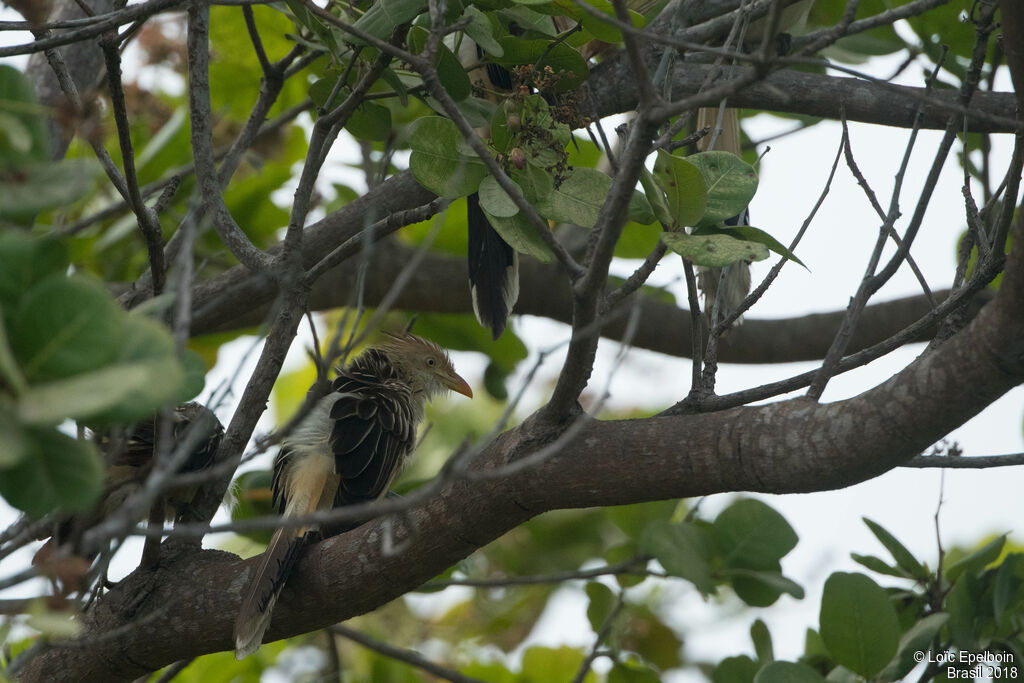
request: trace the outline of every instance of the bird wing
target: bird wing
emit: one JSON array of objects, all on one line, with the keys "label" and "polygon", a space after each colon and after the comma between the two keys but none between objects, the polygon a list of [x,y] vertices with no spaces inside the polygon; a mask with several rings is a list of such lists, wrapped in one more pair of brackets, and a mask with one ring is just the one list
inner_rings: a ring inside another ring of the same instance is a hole
[{"label": "bird wing", "polygon": [[416,423],[412,406],[413,398],[408,386],[395,380],[367,381],[362,378],[340,377],[335,386],[341,390],[330,412],[333,425],[329,441],[334,458],[335,470],[341,480],[335,500],[335,506],[373,500],[384,494],[414,446],[416,434]]}]

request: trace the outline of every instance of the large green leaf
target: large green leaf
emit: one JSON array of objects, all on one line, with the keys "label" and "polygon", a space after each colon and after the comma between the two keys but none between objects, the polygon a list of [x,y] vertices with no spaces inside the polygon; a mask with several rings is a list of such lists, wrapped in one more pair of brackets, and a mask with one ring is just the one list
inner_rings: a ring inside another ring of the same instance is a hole
[{"label": "large green leaf", "polygon": [[22,427],[14,414],[7,405],[0,403],[0,470],[15,466],[22,461],[28,452],[29,448],[29,440]]},{"label": "large green leaf", "polygon": [[100,284],[82,276],[67,277],[60,274],[49,276],[23,296],[9,332],[12,348],[26,376],[30,381],[56,379],[96,369],[113,359],[117,349],[113,341],[118,338],[122,314],[110,296]]},{"label": "large green leaf", "polygon": [[864,574],[835,572],[827,579],[824,588],[820,612],[820,632],[825,645],[837,662],[866,678],[871,678],[883,670],[897,652],[901,632],[896,612],[885,591]]},{"label": "large green leaf", "polygon": [[31,236],[24,232],[11,230],[0,236],[0,303],[7,313],[13,313],[19,298],[41,280],[52,274],[64,274],[68,265],[68,254],[65,245],[56,238]]},{"label": "large green leaf", "polygon": [[78,374],[66,379],[32,385],[18,400],[18,414],[23,423],[44,426],[56,426],[66,419],[88,420],[120,407],[135,418],[144,417],[160,405],[158,400],[153,407],[153,401],[142,403],[133,400],[150,393],[163,394],[164,373],[169,369],[174,370],[172,364],[142,363],[134,363],[109,366],[89,372]]},{"label": "large green leaf", "polygon": [[712,268],[721,268],[742,261],[760,261],[769,257],[769,248],[755,242],[740,240],[724,234],[698,235],[690,235],[683,232],[665,232],[661,238],[670,249],[697,265]]},{"label": "large green leaf", "polygon": [[711,552],[709,540],[705,531],[695,524],[686,522],[676,524],[663,520],[657,520],[648,526],[639,544],[643,550],[655,557],[670,574],[690,581],[703,593],[708,594],[714,590],[711,574],[710,562]]},{"label": "large green leaf", "polygon": [[[395,28],[410,21],[426,8],[427,4],[426,0],[376,0],[367,12],[355,22],[354,27],[359,29],[381,40],[388,40]],[[359,40],[348,36],[347,39],[356,44],[366,44]]]},{"label": "large green leaf", "polygon": [[479,190],[479,200],[481,208],[490,215],[500,218],[511,218],[519,212],[519,208],[511,197],[501,187],[493,176],[488,175],[480,183]]},{"label": "large green leaf", "polygon": [[442,117],[423,117],[410,126],[408,143],[412,150],[409,165],[414,177],[422,186],[440,196],[455,198],[465,196],[477,191],[481,181],[487,174],[487,169],[478,157],[462,153],[461,137],[454,123]]},{"label": "large green leaf", "polygon": [[82,197],[90,190],[101,171],[98,162],[90,159],[66,159],[59,162],[36,162],[20,165],[15,173],[0,174],[0,219],[20,224],[29,224],[39,212],[66,206]]},{"label": "large green leaf", "polygon": [[752,683],[759,669],[758,664],[746,654],[723,659],[711,673],[711,683]]},{"label": "large green leaf", "polygon": [[720,225],[716,226],[706,226],[693,231],[693,235],[723,234],[745,241],[760,244],[772,251],[806,268],[805,264],[799,259],[786,247],[765,231],[751,226],[744,225],[740,226]]},{"label": "large green leaf", "polygon": [[[435,54],[435,64],[439,81],[451,98],[457,102],[464,100],[470,95],[472,88],[469,77],[459,60],[454,54],[444,43],[440,43]],[[423,28],[416,27],[410,30],[408,38],[410,48],[417,53],[421,52],[425,46],[427,38],[427,33]]]},{"label": "large green leaf", "polygon": [[662,680],[657,671],[638,662],[630,662],[616,661],[613,665],[607,676],[607,683],[658,683]]},{"label": "large green leaf", "polygon": [[929,574],[922,565],[903,544],[879,524],[866,517],[861,518],[875,536],[892,555],[898,566],[907,572],[910,577],[917,579],[927,579]]},{"label": "large green leaf", "polygon": [[604,584],[592,581],[587,583],[585,591],[589,601],[587,612],[587,617],[592,629],[596,632],[599,632],[613,611],[616,601],[614,593]]},{"label": "large green leaf", "polygon": [[825,683],[825,679],[813,669],[803,664],[783,661],[777,661],[769,664],[760,670],[754,678],[754,683]]},{"label": "large green leaf", "polygon": [[946,571],[946,577],[951,582],[955,582],[964,572],[973,573],[979,571],[999,557],[1008,535],[1002,534],[971,553],[967,556],[953,563]]},{"label": "large green leaf", "polygon": [[492,226],[511,247],[521,253],[530,255],[544,263],[548,263],[553,259],[553,255],[547,245],[527,217],[520,212],[510,217],[501,217],[490,214],[484,210]]},{"label": "large green leaf", "polygon": [[916,623],[901,637],[897,655],[881,673],[879,679],[887,681],[893,681],[902,680],[919,663],[915,657],[919,653],[929,651],[936,636],[949,618],[948,614],[940,612],[928,615]]},{"label": "large green leaf", "polygon": [[[519,679],[520,683],[548,683],[552,681],[569,681],[574,678],[584,658],[583,652],[577,649],[566,646],[555,648],[532,646],[524,652],[522,662],[522,673]],[[597,677],[591,672],[583,679],[588,683],[593,683]]]},{"label": "large green leaf", "polygon": [[713,523],[715,538],[727,567],[760,569],[766,563],[777,562],[796,546],[798,537],[784,517],[768,505],[756,499],[743,499],[734,503],[720,513]]},{"label": "large green leaf", "polygon": [[734,589],[739,597],[747,604],[752,606],[763,607],[773,604],[784,593],[790,594],[797,599],[804,599],[804,589],[797,583],[781,574],[781,568],[777,562],[766,562],[764,569],[744,569],[736,568],[719,570],[720,575],[730,580]]},{"label": "large green leaf", "polygon": [[559,223],[568,223],[588,228],[593,227],[597,220],[598,214],[606,199],[613,180],[607,175],[595,169],[587,168],[576,168],[558,187],[554,189],[536,205],[537,211],[544,217]]},{"label": "large green leaf", "polygon": [[7,165],[19,166],[28,161],[45,161],[48,157],[45,110],[37,104],[34,89],[28,78],[17,69],[9,65],[0,64],[0,167]]},{"label": "large green leaf", "polygon": [[38,428],[25,428],[28,449],[24,458],[15,466],[4,470],[0,480],[0,494],[13,506],[37,518],[57,508],[70,511],[85,509],[92,505],[102,490],[104,468],[101,457],[90,442],[73,439],[54,429]]},{"label": "large green leaf", "polygon": [[708,193],[704,176],[699,168],[685,159],[659,150],[655,161],[653,175],[655,180],[665,194],[670,214],[673,220],[673,228],[696,225],[703,217],[708,200]]},{"label": "large green leaf", "polygon": [[496,57],[502,57],[503,49],[494,36],[494,28],[486,15],[473,5],[468,5],[464,11],[463,18],[470,20],[463,31],[485,52]]},{"label": "large green leaf", "polygon": [[707,190],[707,202],[703,218],[697,223],[697,227],[716,225],[742,212],[747,206],[756,192],[758,181],[755,169],[738,157],[728,152],[716,151],[710,151],[689,155],[686,160],[698,168],[704,178]]}]

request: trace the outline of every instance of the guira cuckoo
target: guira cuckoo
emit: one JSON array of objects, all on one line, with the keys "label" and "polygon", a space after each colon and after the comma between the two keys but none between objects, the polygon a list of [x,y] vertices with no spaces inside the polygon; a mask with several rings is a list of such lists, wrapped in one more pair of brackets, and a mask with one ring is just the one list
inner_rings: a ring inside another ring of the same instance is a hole
[{"label": "guira cuckoo", "polygon": [[[108,462],[104,495],[91,510],[56,520],[50,539],[37,553],[33,563],[45,563],[58,548],[91,561],[98,553],[98,549],[80,549],[81,536],[92,527],[116,512],[145,482],[153,468],[154,446],[158,438],[157,417],[152,417],[137,424],[122,438],[108,430],[94,432],[94,439],[106,455]],[[177,469],[178,473],[196,472],[211,466],[225,430],[212,411],[195,401],[176,406],[171,415],[171,452],[183,439],[194,438],[195,445]],[[178,486],[167,489],[156,504],[157,518],[162,514],[160,521],[175,520],[191,505],[197,486]],[[190,436],[192,430],[198,430],[197,434]]]},{"label": "guira cuckoo", "polygon": [[[472,390],[466,381],[456,373],[446,352],[434,343],[410,334],[391,335],[386,342],[369,348],[339,371],[329,394],[319,400],[291,434],[283,439],[273,467],[272,485],[273,501],[283,517],[304,517],[321,510],[375,500],[385,495],[415,448],[417,432],[427,401],[450,390],[472,398]],[[273,607],[295,563],[311,525],[283,527],[275,531],[244,597],[234,630],[236,658],[241,659],[258,649],[270,621]]]}]

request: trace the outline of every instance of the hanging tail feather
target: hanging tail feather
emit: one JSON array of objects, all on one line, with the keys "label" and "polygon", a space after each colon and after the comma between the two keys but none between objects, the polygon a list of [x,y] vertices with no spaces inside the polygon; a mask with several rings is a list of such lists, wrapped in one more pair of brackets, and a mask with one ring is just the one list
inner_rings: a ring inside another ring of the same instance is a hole
[{"label": "hanging tail feather", "polygon": [[737,109],[726,107],[722,113],[721,122],[719,127],[719,108],[699,108],[697,114],[696,129],[710,128],[710,132],[699,140],[697,144],[699,151],[707,151],[713,147],[709,146],[714,141],[713,150],[725,151],[741,157],[742,151]]},{"label": "hanging tail feather", "polygon": [[[241,605],[234,631],[236,659],[240,660],[257,650],[261,645],[264,633],[270,624],[274,605],[298,558],[308,527],[304,526],[278,529],[274,534],[265,552]],[[327,479],[333,467],[331,459],[309,454],[302,460],[288,481],[285,517],[307,516],[318,509]]]},{"label": "hanging tail feather", "polygon": [[[718,319],[723,319],[738,308],[749,292],[751,284],[750,266],[747,262],[741,261],[720,269],[700,268],[698,272],[698,285],[704,296],[704,313],[711,319],[714,304],[717,298],[719,304]],[[700,108],[697,113],[696,129],[710,127],[710,132],[697,142],[698,149],[703,152],[711,149],[728,152],[742,158],[741,137],[737,109],[725,108],[719,117],[720,108]],[[724,221],[729,225],[749,225],[749,212],[745,209],[740,214]],[[742,324],[742,316],[734,324]]]},{"label": "hanging tail feather", "polygon": [[508,317],[518,297],[519,291],[518,256],[514,249],[503,240],[490,223],[480,207],[478,194],[474,193],[467,197],[468,239],[468,266],[472,300],[475,314],[481,324],[491,329],[493,338],[498,340],[506,326]]}]

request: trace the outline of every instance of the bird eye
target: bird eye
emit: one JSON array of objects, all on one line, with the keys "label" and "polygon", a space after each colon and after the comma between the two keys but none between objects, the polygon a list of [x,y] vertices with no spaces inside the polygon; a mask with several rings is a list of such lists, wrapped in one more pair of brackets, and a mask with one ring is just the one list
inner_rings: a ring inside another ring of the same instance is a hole
[{"label": "bird eye", "polygon": [[431,357],[426,358],[426,362],[428,366],[432,366],[435,364],[435,360]]}]

